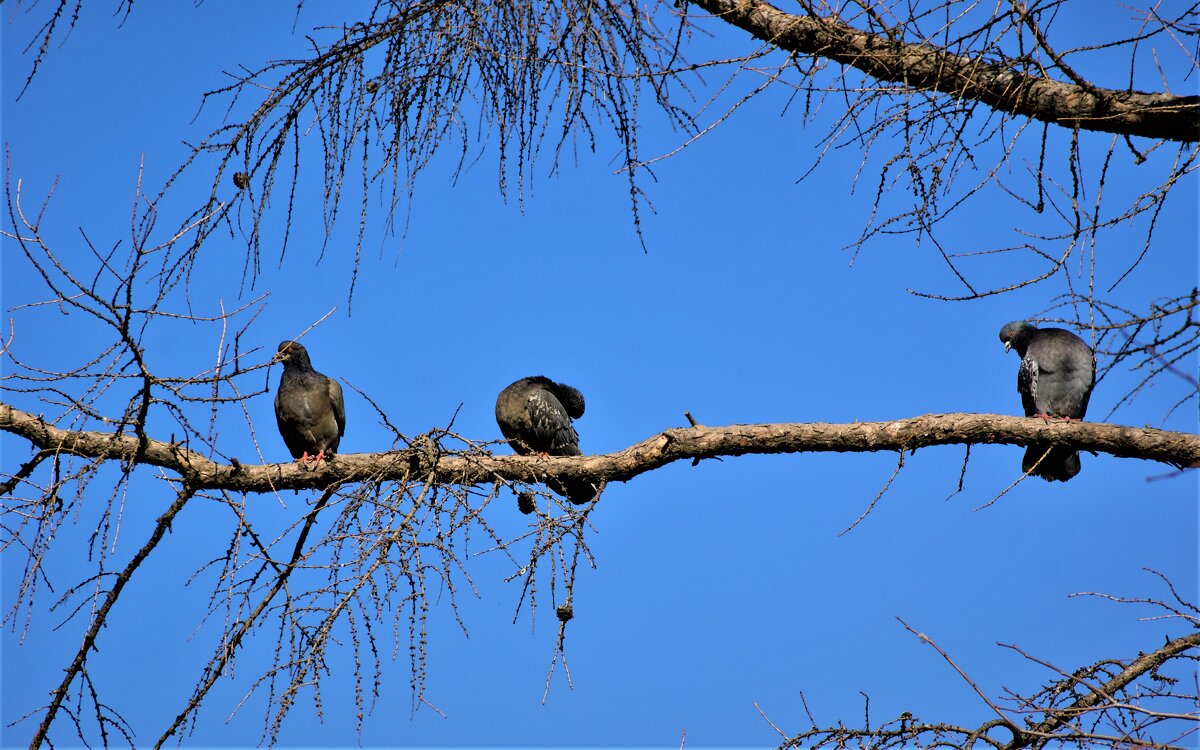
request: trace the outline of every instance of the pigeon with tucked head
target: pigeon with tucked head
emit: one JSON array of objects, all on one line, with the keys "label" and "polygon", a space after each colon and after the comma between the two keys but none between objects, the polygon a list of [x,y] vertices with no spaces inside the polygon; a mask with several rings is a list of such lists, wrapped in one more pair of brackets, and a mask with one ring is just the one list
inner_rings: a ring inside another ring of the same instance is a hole
[{"label": "pigeon with tucked head", "polygon": [[[571,419],[582,417],[585,407],[584,397],[579,390],[542,376],[531,376],[514,382],[501,391],[497,398],[495,410],[497,422],[503,435],[518,454],[531,455],[575,456],[581,454],[578,436]],[[575,504],[586,504],[594,498],[597,491],[595,486],[583,480],[550,481],[550,488]]]}]

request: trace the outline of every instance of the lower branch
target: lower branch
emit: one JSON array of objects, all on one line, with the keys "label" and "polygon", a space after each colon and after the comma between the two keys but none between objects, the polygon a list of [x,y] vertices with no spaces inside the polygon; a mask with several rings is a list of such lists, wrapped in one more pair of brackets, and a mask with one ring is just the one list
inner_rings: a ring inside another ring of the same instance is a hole
[{"label": "lower branch", "polygon": [[1142,653],[1118,674],[1098,688],[1092,688],[1069,706],[1047,712],[1047,717],[1039,723],[1025,730],[1013,740],[1008,747],[1013,749],[1027,747],[1035,737],[1048,737],[1061,728],[1067,726],[1088,711],[1113,703],[1116,696],[1144,674],[1156,670],[1168,661],[1177,657],[1192,649],[1200,648],[1200,630],[1181,637],[1169,640],[1160,648],[1149,653]]},{"label": "lower branch", "polygon": [[66,670],[61,685],[51,693],[52,699],[41,722],[30,744],[30,748],[39,747],[46,741],[49,730],[73,683],[83,671],[88,654],[93,649],[100,630],[106,626],[108,614],[133,574],[159,543],[170,528],[174,519],[195,493],[194,488],[186,487],[181,490],[173,503],[164,514],[160,516],[149,539],[133,557],[118,576],[95,615],[71,664]]},{"label": "lower branch", "polygon": [[228,638],[222,640],[212,658],[204,668],[204,672],[187,704],[154,744],[154,748],[161,748],[184,724],[192,713],[197,710],[208,692],[224,672],[230,661],[234,658],[244,639],[279,592],[283,590],[290,576],[303,556],[307,539],[320,513],[332,496],[332,491],[328,491],[321,496],[307,516],[295,543],[289,562],[281,569],[273,584],[254,609],[241,620]]},{"label": "lower branch", "polygon": [[[1196,705],[1186,690],[1177,692],[1150,684],[1134,684],[1149,673],[1150,683],[1169,684],[1176,681],[1155,672],[1169,662],[1181,659],[1185,675],[1196,655],[1189,653],[1200,647],[1200,631],[1169,640],[1155,651],[1140,654],[1109,680],[1095,686],[1079,676],[1096,674],[1116,663],[1109,658],[1070,673],[1060,672],[1084,691],[1068,704],[1064,699],[1074,694],[1059,682],[1031,696],[1017,697],[1017,713],[1039,712],[1044,718],[1036,723],[1030,718],[1022,726],[984,692],[933,640],[905,624],[906,628],[937,651],[999,717],[974,727],[943,722],[927,723],[904,711],[898,718],[871,727],[869,704],[864,727],[820,726],[809,712],[812,728],[791,737],[767,719],[784,740],[781,748],[805,747],[810,749],[855,747],[879,750],[904,747],[989,748],[996,750],[1022,750],[1026,748],[1071,747],[1126,749],[1182,750],[1181,741],[1191,735],[1200,715],[1173,711],[1175,704]],[[1011,735],[1011,739],[991,736],[994,729]],[[1044,666],[1051,666],[1020,651],[1024,657]],[[1172,722],[1155,731],[1150,731],[1161,722]]]}]

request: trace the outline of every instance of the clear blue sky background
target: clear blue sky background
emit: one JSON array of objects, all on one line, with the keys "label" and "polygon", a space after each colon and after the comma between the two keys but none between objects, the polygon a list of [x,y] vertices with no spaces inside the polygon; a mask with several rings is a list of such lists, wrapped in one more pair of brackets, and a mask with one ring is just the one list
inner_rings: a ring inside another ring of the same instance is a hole
[{"label": "clear blue sky background", "polygon": [[[559,670],[541,702],[557,626],[549,602],[512,622],[521,587],[500,555],[470,558],[479,598],[460,588],[465,637],[445,601],[431,614],[428,700],[444,713],[412,708],[404,642],[360,735],[355,733],[348,647],[334,653],[319,719],[307,697],[294,709],[281,736],[286,745],[679,745],[771,746],[780,740],[754,705],[790,734],[808,727],[800,692],[820,725],[860,722],[866,692],[874,724],[907,712],[972,726],[991,718],[988,709],[936,654],[903,629],[896,616],[933,637],[990,694],[1033,691],[1053,676],[995,644],[1012,643],[1067,670],[1155,646],[1180,628],[1169,621],[1137,621],[1150,610],[1069,596],[1084,590],[1131,596],[1166,595],[1144,566],[1160,570],[1193,597],[1197,587],[1197,477],[1148,482],[1168,467],[1086,454],[1081,475],[1065,485],[1026,480],[991,507],[976,512],[1019,475],[1021,448],[974,447],[962,492],[955,495],[963,448],[924,449],[912,457],[871,516],[850,534],[839,536],[879,491],[897,462],[893,454],[769,456],[676,464],[608,489],[592,519],[596,569],[580,572],[567,647],[573,687]],[[270,293],[242,342],[261,347],[256,362],[333,310],[304,340],[317,368],[367,391],[408,435],[448,424],[475,440],[499,439],[492,411],[497,391],[520,376],[542,373],[582,389],[589,406],[578,427],[585,452],[616,451],[694,415],[702,424],[879,420],[945,411],[1019,413],[1015,355],[1005,356],[996,334],[1003,323],[1041,313],[1065,290],[1061,279],[973,303],[919,299],[906,290],[960,293],[934,249],[904,237],[879,239],[850,262],[876,180],[871,167],[851,194],[860,151],[842,148],[803,182],[832,109],[806,128],[782,89],[752,102],[711,135],[656,167],[642,251],[631,225],[626,181],[612,172],[617,146],[610,138],[554,175],[540,162],[522,208],[498,194],[492,148],[453,182],[451,158],[436,160],[419,182],[406,235],[388,235],[374,212],[352,311],[346,304],[356,207],[351,204],[321,260],[320,183],[306,180],[286,263],[268,255],[255,288],[239,295],[243,239],[220,232],[207,243],[190,299],[202,315]],[[100,248],[127,241],[140,160],[147,192],[154,193],[220,112],[196,114],[202,92],[227,82],[221,71],[303,53],[305,31],[335,19],[306,4],[295,23],[289,6],[211,1],[204,3],[139,3],[120,29],[104,3],[86,3],[82,22],[17,101],[31,58],[22,52],[45,8],[4,8],[2,137],[12,159],[10,176],[35,206],[58,179],[44,226],[62,258],[90,263],[79,228]],[[90,675],[147,744],[181,708],[212,647],[217,623],[202,623],[211,577],[191,573],[224,551],[232,517],[214,506],[194,505],[134,579],[90,659]],[[43,591],[26,632],[23,618],[3,631],[3,746],[25,746],[37,722],[12,723],[44,702],[78,643],[83,623],[46,610],[65,588],[91,571],[85,548],[96,517],[85,512],[61,533],[47,570],[56,592]],[[16,330],[14,352],[33,365],[78,362],[91,347],[81,320],[18,305],[47,298],[12,242],[4,240],[3,305]],[[1140,310],[1156,297],[1186,292],[1197,277],[1196,184],[1180,185],[1162,215],[1151,257],[1109,298]],[[189,746],[253,746],[263,730],[261,695],[233,711],[271,653],[273,630],[265,626],[201,713]],[[956,252],[1013,242],[1012,226],[1034,218],[992,189],[964,209],[943,239]],[[247,461],[288,459],[275,429],[269,393],[247,403],[254,436],[237,407],[220,412],[223,450]],[[152,361],[165,371],[188,375],[212,362],[220,340],[217,327],[162,323],[150,336]],[[1163,418],[1190,386],[1166,375],[1109,420],[1195,431],[1195,401]],[[127,497],[112,560],[123,566],[172,496],[150,479]],[[368,452],[392,447],[369,405],[347,388],[348,426],[342,452]],[[1136,234],[1121,229],[1096,248],[1102,289],[1141,251]],[[1102,420],[1142,374],[1120,370],[1099,383],[1088,417]],[[163,236],[207,190],[206,177],[183,181],[161,209]],[[267,525],[303,514],[310,494],[249,497]],[[1122,13],[1106,1],[1073,32],[1108,39]],[[669,150],[682,139],[650,114],[641,144],[646,155]],[[1114,194],[1150,186],[1119,151],[1108,182]],[[490,508],[489,521],[513,535],[528,521],[505,499]],[[1014,257],[979,266],[983,287],[1029,268]],[[10,607],[23,559],[13,548],[3,554],[4,607]],[[717,28],[710,45],[733,53],[751,50],[741,34]],[[21,442],[4,437],[3,471],[12,472],[28,455]],[[1098,82],[1120,87],[1128,72],[1097,60]],[[6,391],[5,401],[44,412],[29,398]],[[1083,135],[1093,156],[1109,138]]]}]

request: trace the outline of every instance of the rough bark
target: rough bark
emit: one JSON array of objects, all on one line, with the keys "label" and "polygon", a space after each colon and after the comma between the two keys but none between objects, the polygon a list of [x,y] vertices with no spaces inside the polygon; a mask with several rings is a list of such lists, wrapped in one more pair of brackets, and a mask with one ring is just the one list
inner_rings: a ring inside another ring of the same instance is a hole
[{"label": "rough bark", "polygon": [[674,461],[749,454],[896,451],[951,444],[1058,444],[1115,456],[1163,462],[1178,467],[1200,467],[1200,435],[1100,423],[1055,421],[1000,415],[959,413],[921,416],[891,421],[843,424],[791,423],[670,428],[619,452],[581,457],[551,457],[496,455],[442,451],[431,441],[418,439],[410,449],[368,454],[342,454],[314,469],[295,463],[248,465],[235,461],[223,465],[179,444],[126,435],[58,429],[34,415],[0,403],[0,429],[18,435],[44,451],[157,466],[175,473],[194,490],[215,489],[251,493],[326,486],[343,482],[421,479],[446,484],[483,484],[501,480],[540,482],[546,479],[582,478],[594,481],[625,481]]},{"label": "rough bark", "polygon": [[960,98],[977,101],[994,109],[1066,127],[1183,142],[1200,142],[1200,97],[1110,89],[1057,81],[1042,75],[1032,75],[980,59],[954,54],[934,45],[908,43],[853,28],[834,18],[789,14],[762,0],[689,0],[692,4],[784,50],[828,59],[854,68],[878,80],[901,83],[914,90],[932,90]]}]

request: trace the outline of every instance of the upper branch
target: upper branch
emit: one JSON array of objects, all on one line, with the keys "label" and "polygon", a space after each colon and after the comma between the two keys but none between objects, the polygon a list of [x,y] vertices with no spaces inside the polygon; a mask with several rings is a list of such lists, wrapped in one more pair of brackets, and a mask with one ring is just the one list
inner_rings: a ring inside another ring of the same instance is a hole
[{"label": "upper branch", "polygon": [[854,28],[833,17],[789,14],[762,0],[688,0],[695,5],[773,45],[792,52],[825,58],[854,68],[878,80],[901,83],[915,90],[930,90],[980,102],[996,110],[1025,116],[1064,127],[1183,142],[1200,142],[1200,97],[1099,88],[1093,85],[1057,81],[1043,75],[1034,75],[976,57],[961,56],[927,43],[910,43]]},{"label": "upper branch", "polygon": [[769,453],[900,451],[947,444],[1062,444],[1115,456],[1154,460],[1177,466],[1200,466],[1200,435],[1100,423],[1048,422],[1039,419],[985,414],[927,415],[894,421],[845,424],[790,423],[668,429],[617,453],[577,457],[497,456],[486,453],[450,453],[429,442],[415,442],[413,449],[367,454],[341,454],[315,471],[294,463],[248,466],[234,460],[228,465],[218,463],[180,444],[102,432],[62,430],[31,414],[0,403],[0,429],[21,436],[42,450],[113,460],[134,461],[174,471],[196,489],[260,492],[325,486],[352,481],[391,481],[417,478],[442,484],[472,485],[503,480],[536,482],[548,479],[583,478],[593,481],[624,481],[678,460]]}]

